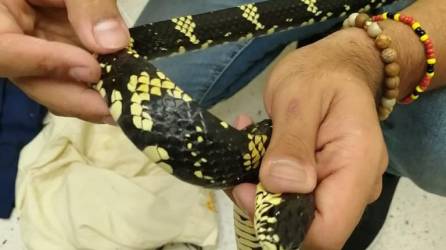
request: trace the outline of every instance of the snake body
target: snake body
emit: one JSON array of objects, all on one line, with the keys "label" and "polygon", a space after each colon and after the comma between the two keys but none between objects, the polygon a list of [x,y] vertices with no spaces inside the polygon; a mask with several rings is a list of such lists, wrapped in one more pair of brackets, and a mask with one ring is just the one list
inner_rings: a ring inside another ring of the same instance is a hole
[{"label": "snake body", "polygon": [[[240,131],[238,131],[200,107],[192,98],[149,62],[150,59],[198,49],[202,49],[227,42],[250,39],[262,35],[267,35],[298,26],[307,25],[334,17],[345,16],[351,12],[374,9],[389,0],[345,0],[341,1],[327,0],[268,0],[268,1],[191,16],[185,16],[130,29],[132,40],[127,49],[114,54],[100,56],[102,71],[102,79],[95,87],[108,103],[112,115],[131,142],[161,167],[181,180],[203,187],[221,189],[232,187],[241,183],[258,183],[259,168],[272,134],[272,120],[265,120]],[[268,192],[259,184],[257,189],[254,225],[237,208],[235,222],[239,249],[275,249],[279,250],[298,249],[314,217],[315,206],[312,194],[273,194]]]}]

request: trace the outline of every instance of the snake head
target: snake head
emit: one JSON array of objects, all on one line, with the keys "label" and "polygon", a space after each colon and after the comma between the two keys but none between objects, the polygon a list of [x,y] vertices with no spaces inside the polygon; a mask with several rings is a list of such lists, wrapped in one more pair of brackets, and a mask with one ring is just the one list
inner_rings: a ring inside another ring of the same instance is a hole
[{"label": "snake head", "polygon": [[257,187],[255,219],[254,218],[256,233],[260,244],[264,250],[294,250],[299,248],[313,220],[315,210],[313,194],[306,195],[296,194],[273,194],[266,191],[260,183]]}]

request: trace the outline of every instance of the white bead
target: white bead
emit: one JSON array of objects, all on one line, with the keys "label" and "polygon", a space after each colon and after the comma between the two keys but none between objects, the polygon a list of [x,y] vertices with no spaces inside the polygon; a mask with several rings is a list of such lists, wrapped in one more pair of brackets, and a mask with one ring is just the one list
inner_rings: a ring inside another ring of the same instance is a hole
[{"label": "white bead", "polygon": [[396,103],[396,99],[394,98],[395,99],[382,98],[381,100],[381,104],[386,108],[390,110],[394,110],[393,109]]},{"label": "white bead", "polygon": [[348,20],[348,24],[349,22],[350,27],[354,27],[355,26],[356,18],[359,14],[357,13],[353,13],[349,16]]},{"label": "white bead", "polygon": [[377,22],[373,22],[370,26],[367,27],[367,31],[368,35],[372,38],[375,38],[382,33],[382,31],[380,27]]},{"label": "white bead", "polygon": [[364,27],[366,30],[373,22],[369,20],[365,22]]},{"label": "white bead", "polygon": [[349,23],[349,20],[347,19],[345,19],[343,23],[343,27],[344,29],[349,28],[351,27]]}]

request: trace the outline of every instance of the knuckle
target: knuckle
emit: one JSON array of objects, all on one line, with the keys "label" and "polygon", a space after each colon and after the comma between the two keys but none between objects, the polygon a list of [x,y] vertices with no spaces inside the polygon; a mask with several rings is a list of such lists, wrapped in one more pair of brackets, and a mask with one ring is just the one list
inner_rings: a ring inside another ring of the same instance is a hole
[{"label": "knuckle", "polygon": [[37,72],[41,74],[48,75],[54,72],[55,70],[55,64],[54,64],[52,59],[48,56],[43,56],[37,60],[35,65]]},{"label": "knuckle", "polygon": [[299,115],[299,112],[301,107],[300,103],[302,102],[297,98],[291,98],[288,103],[287,105],[286,112],[288,115],[292,115],[294,117],[295,115]]}]

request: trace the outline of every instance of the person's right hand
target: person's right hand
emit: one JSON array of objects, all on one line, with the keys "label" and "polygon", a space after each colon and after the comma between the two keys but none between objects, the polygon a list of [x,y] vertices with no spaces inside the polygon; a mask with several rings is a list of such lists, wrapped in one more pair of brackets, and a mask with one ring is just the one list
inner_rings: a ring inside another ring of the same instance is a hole
[{"label": "person's right hand", "polygon": [[0,76],[9,78],[30,97],[58,115],[77,117],[84,120],[101,123],[111,123],[112,119],[105,103],[97,92],[91,89],[89,84],[97,82],[100,77],[100,67],[92,53],[103,54],[114,52],[128,46],[129,33],[126,25],[120,15],[115,0],[0,0]]}]

